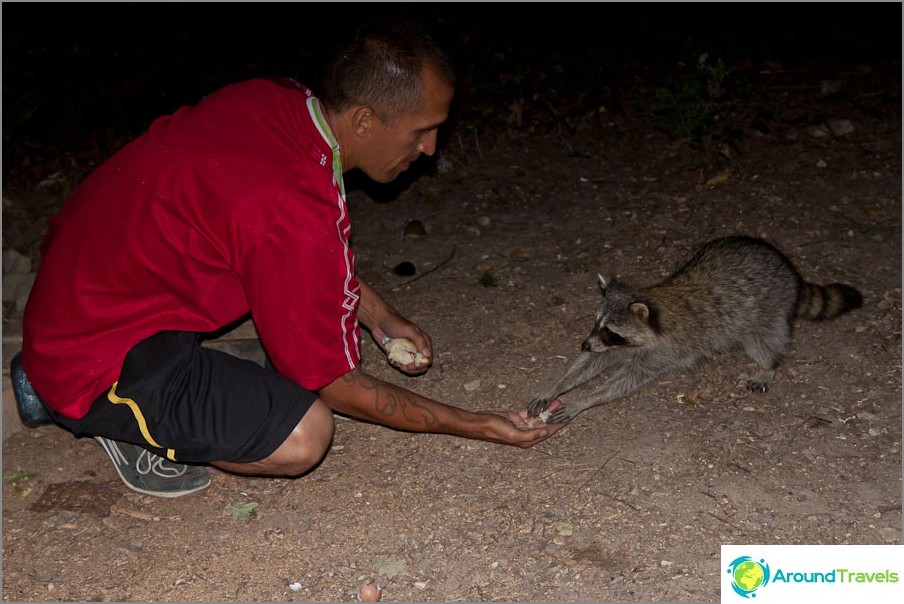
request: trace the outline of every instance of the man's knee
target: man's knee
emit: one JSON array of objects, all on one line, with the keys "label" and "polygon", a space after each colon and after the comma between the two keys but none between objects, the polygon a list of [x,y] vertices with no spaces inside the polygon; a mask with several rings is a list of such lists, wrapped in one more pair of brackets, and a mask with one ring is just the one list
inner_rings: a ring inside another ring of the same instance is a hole
[{"label": "man's knee", "polygon": [[334,421],[332,411],[328,406],[318,399],[313,404],[289,436],[271,456],[270,460],[283,468],[286,475],[300,475],[317,465],[322,459],[330,447],[334,430]]}]

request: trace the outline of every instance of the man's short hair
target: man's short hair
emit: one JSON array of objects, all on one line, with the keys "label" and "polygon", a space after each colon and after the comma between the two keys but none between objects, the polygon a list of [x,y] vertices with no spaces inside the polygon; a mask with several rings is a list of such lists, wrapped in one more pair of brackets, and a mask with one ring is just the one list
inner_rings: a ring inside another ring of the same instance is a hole
[{"label": "man's short hair", "polygon": [[326,65],[321,90],[317,93],[331,111],[341,112],[355,105],[368,105],[382,122],[391,125],[403,116],[420,110],[423,105],[424,80],[422,71],[425,66],[432,69],[453,87],[455,83],[454,69],[449,58],[436,40],[421,27],[408,21],[385,18],[378,18],[365,23],[356,30],[350,41],[338,47]]}]

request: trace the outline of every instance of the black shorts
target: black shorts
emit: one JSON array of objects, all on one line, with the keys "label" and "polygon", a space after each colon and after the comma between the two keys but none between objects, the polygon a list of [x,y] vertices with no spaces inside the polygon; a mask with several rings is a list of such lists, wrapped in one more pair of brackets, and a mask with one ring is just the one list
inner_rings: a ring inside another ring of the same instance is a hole
[{"label": "black shorts", "polygon": [[140,342],[126,356],[119,380],[109,390],[98,397],[83,418],[75,420],[50,412],[55,420],[78,435],[100,436],[137,444],[176,462],[194,462],[227,461],[241,463],[258,461],[272,454],[287,438],[317,398],[317,394],[302,388],[291,380],[253,362],[201,346],[199,334],[167,330]]}]

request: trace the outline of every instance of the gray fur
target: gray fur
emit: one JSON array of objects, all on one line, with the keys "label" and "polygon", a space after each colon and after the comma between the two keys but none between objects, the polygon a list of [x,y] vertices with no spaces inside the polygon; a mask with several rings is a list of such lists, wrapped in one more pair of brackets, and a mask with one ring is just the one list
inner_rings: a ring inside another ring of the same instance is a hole
[{"label": "gray fur", "polygon": [[701,360],[740,347],[761,369],[748,383],[748,391],[765,392],[772,384],[776,369],[788,351],[795,316],[815,320],[831,319],[863,305],[861,294],[851,286],[840,284],[821,286],[805,282],[785,255],[764,240],[736,235],[707,243],[679,270],[656,286],[635,289],[610,278],[598,276],[603,299],[592,330],[582,344],[582,351],[560,380],[529,404],[529,414],[538,415],[560,396],[609,370],[609,374],[602,385],[581,399],[568,401],[550,415],[548,422],[567,422],[585,409],[628,396],[669,373],[691,369]]}]

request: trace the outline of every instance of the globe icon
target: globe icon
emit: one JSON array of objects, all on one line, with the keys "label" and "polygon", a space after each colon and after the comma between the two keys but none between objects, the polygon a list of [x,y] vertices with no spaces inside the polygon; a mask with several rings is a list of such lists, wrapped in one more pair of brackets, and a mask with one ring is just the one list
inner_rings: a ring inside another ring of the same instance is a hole
[{"label": "globe icon", "polygon": [[754,591],[763,584],[765,578],[763,568],[756,562],[752,560],[748,560],[741,563],[736,566],[733,573],[733,578],[736,585],[745,591],[750,592]]}]

